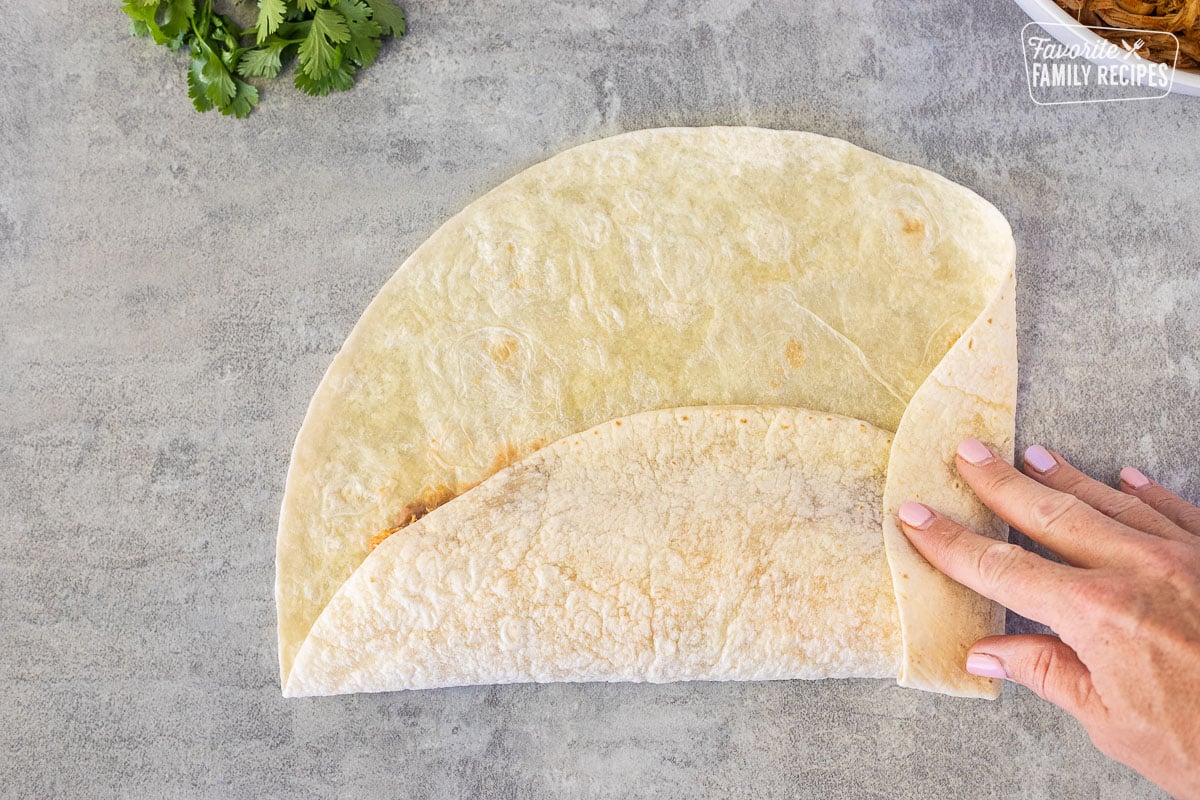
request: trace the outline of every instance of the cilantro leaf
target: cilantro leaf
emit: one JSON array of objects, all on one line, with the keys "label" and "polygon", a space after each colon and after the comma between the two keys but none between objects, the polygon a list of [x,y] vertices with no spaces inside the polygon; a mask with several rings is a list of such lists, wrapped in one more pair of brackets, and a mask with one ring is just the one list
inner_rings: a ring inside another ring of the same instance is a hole
[{"label": "cilantro leaf", "polygon": [[344,17],[335,10],[321,8],[316,11],[311,21],[307,35],[299,48],[300,69],[313,79],[321,79],[341,64],[342,50],[334,45],[349,41],[350,33]]},{"label": "cilantro leaf", "polygon": [[166,44],[170,47],[173,42],[176,50],[182,42],[183,36],[189,31],[191,20],[195,13],[195,7],[194,0],[169,0],[165,5],[161,4],[162,16],[160,27],[161,34],[167,38]]},{"label": "cilantro leaf", "polygon": [[151,24],[155,24],[155,18],[157,11],[157,2],[149,4],[142,3],[137,0],[125,0],[121,7],[122,11],[134,21],[148,27]]},{"label": "cilantro leaf", "polygon": [[353,86],[355,69],[353,65],[347,62],[332,69],[321,78],[313,78],[300,69],[296,71],[294,79],[295,86],[306,94],[314,96],[323,96],[334,90],[347,90]]},{"label": "cilantro leaf", "polygon": [[148,3],[135,0],[125,0],[121,9],[131,18],[135,35],[144,35],[149,34],[157,44],[166,44],[170,38],[165,35],[158,23],[158,0]]},{"label": "cilantro leaf", "polygon": [[268,41],[265,46],[249,50],[243,53],[237,68],[238,73],[244,77],[275,78],[282,69],[281,53],[288,46],[288,42]]},{"label": "cilantro leaf", "polygon": [[194,50],[189,63],[189,69],[187,75],[188,93],[196,110],[200,112],[211,110],[214,106],[209,97],[208,90],[209,84],[203,73],[206,60],[202,54]]},{"label": "cilantro leaf", "polygon": [[236,118],[246,118],[257,103],[259,99],[258,90],[252,85],[239,79],[234,79],[237,87],[236,93],[230,102],[220,108],[222,114],[228,116],[232,115]]},{"label": "cilantro leaf", "polygon": [[403,11],[390,0],[364,0],[371,9],[374,18],[382,28],[385,35],[404,36],[406,32],[406,19]]},{"label": "cilantro leaf", "polygon": [[268,36],[276,31],[283,22],[284,16],[287,11],[287,0],[260,0],[260,9],[256,27],[256,42],[261,45]]},{"label": "cilantro leaf", "polygon": [[382,30],[381,25],[373,19],[371,9],[358,0],[340,0],[336,7],[346,20],[350,33],[350,39],[346,46],[346,52],[350,59],[361,67],[369,66],[376,58],[380,49]]},{"label": "cilantro leaf", "polygon": [[312,29],[325,35],[331,42],[342,43],[349,41],[350,35],[346,20],[340,13],[331,9],[323,8],[315,11],[312,23]]},{"label": "cilantro leaf", "polygon": [[215,106],[222,107],[228,105],[236,92],[236,85],[225,65],[217,54],[209,52],[205,57],[200,76],[207,82],[205,91],[208,98]]}]

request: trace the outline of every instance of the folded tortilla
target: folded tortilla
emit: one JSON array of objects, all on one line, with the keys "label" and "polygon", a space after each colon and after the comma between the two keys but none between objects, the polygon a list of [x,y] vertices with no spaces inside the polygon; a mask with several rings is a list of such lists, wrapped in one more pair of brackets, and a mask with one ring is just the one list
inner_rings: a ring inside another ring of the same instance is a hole
[{"label": "folded tortilla", "polygon": [[958,478],[952,458],[958,440],[970,434],[989,441],[1011,459],[1015,397],[1014,244],[1004,217],[979,196],[934,174],[819,135],[743,128],[643,130],[575,147],[513,177],[451,219],[407,260],[368,308],[320,384],[296,442],[281,514],[276,565],[281,680],[288,696],[535,680],[677,680],[892,676],[903,685],[967,696],[995,696],[996,683],[965,674],[961,663],[972,641],[1002,629],[1002,610],[933,570],[910,546],[894,520],[900,502],[921,499],[980,531],[1000,538],[1006,531]]}]

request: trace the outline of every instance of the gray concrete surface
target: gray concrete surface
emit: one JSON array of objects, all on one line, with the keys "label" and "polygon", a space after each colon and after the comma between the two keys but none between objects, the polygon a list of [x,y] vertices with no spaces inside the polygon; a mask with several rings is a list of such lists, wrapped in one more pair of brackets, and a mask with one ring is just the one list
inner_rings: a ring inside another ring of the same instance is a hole
[{"label": "gray concrete surface", "polygon": [[1195,453],[1200,437],[1200,232],[1197,228],[1200,99],[1046,108],[1029,102],[1017,34],[1025,19],[1013,4],[788,2],[407,2],[412,35],[389,46],[352,92],[318,100],[273,84],[248,122],[194,114],[184,96],[182,60],[129,35],[115,4],[98,0],[21,0],[5,9],[0,48],[0,797],[455,797],[1150,798],[1162,793],[1096,752],[1073,720],[1024,691],[1008,688],[998,703],[948,699],[869,682],[640,686],[517,686],[283,702],[277,686],[272,589],[274,530],[288,454],[312,390],[359,313],[402,258],[451,213],[505,177],[567,145],[623,130],[670,124],[751,124],[818,131],[936,170],[986,195],[1011,218],[1019,245],[1021,386],[1018,443],[1049,442],[1107,480],[1129,461],[1194,499],[1200,495]]}]

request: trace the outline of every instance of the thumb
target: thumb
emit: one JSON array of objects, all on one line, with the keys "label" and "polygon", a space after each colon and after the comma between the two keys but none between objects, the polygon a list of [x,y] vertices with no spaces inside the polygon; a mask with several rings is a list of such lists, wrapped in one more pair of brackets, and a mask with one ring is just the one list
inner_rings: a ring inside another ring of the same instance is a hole
[{"label": "thumb", "polygon": [[980,640],[972,647],[966,662],[966,671],[980,676],[1007,679],[1025,686],[1042,698],[1057,705],[1078,718],[1088,717],[1101,701],[1095,691],[1089,671],[1072,648],[1055,636],[1034,634],[986,637]]}]

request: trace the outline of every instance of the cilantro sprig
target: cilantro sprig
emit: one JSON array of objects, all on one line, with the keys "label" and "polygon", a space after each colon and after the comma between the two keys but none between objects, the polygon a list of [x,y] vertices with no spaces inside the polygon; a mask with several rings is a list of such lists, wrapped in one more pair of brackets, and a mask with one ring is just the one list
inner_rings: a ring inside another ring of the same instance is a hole
[{"label": "cilantro sprig", "polygon": [[123,0],[122,10],[131,18],[131,32],[138,36],[150,36],[156,43],[177,51],[185,47],[189,50],[188,92],[197,111],[219,110],[222,114],[244,119],[259,102],[259,90],[247,79],[273,79],[295,59],[294,85],[308,95],[325,95],[334,90],[348,90],[354,83],[356,72],[376,61],[383,37],[406,34],[405,13],[391,0],[259,0],[257,21],[244,30],[231,17],[213,10],[213,0]]}]

